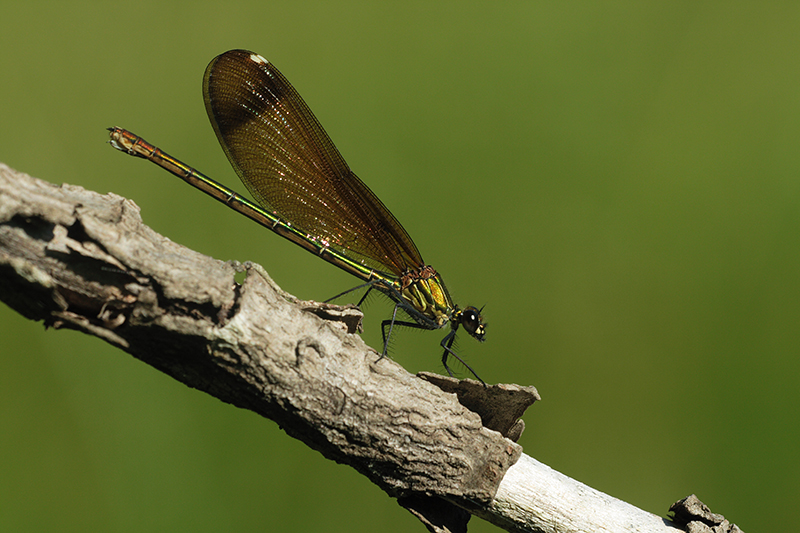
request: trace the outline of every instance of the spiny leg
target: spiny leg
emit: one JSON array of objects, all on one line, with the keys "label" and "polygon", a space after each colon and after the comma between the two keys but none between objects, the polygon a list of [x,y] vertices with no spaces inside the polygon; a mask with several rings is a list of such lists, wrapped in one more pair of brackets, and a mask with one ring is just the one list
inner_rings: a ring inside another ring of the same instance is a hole
[{"label": "spiny leg", "polygon": [[380,281],[376,279],[372,281],[359,285],[344,291],[324,301],[324,303],[328,303],[333,301],[351,292],[356,291],[365,287],[370,287],[359,301],[358,306],[360,307],[361,303],[365,300],[367,296],[374,287],[374,285]]},{"label": "spiny leg", "polygon": [[[374,288],[374,282],[369,282],[369,287],[357,304],[357,307],[361,307],[362,303],[365,301],[367,297]],[[364,286],[363,284],[362,287]]]},{"label": "spiny leg", "polygon": [[[395,325],[418,329],[428,329],[414,322],[400,321],[396,319],[397,312],[401,305],[400,303],[397,303],[394,308],[392,318],[382,321],[381,327],[384,345],[383,351],[379,360],[387,355],[388,347],[388,343]],[[388,334],[386,331],[387,324],[389,328]]]},{"label": "spiny leg", "polygon": [[[382,321],[381,326],[383,341],[383,349],[380,358],[377,360],[379,361],[385,357],[387,353],[388,347],[388,341],[391,336],[392,330],[395,324],[396,320],[396,315],[400,304],[396,302],[391,319]],[[389,331],[387,335],[386,328],[387,324],[389,327]]]},{"label": "spiny leg", "polygon": [[454,342],[456,330],[454,328],[440,343],[444,350],[442,361],[446,370],[451,377],[455,377],[447,363],[448,356],[453,356],[471,372],[475,377],[479,381],[486,387],[486,384],[469,365],[454,352],[451,348]]}]

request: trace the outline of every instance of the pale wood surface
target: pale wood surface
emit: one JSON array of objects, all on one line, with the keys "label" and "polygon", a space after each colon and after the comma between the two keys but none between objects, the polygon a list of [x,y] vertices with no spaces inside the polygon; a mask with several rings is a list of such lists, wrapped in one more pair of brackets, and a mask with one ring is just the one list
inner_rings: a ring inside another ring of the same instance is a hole
[{"label": "pale wood surface", "polygon": [[[583,485],[523,454],[515,441],[524,426],[515,419],[538,397],[534,388],[500,384],[485,389],[475,382],[428,375],[413,376],[389,358],[382,359],[355,334],[361,319],[358,309],[300,301],[278,288],[260,266],[218,261],[178,245],[143,225],[136,204],[114,194],[102,195],[71,185],[55,186],[0,165],[0,299],[26,317],[56,328],[69,328],[97,336],[192,387],[276,421],[289,434],[333,460],[352,466],[414,513],[432,531],[465,531],[470,512],[511,531],[574,532],[615,531],[662,532],[683,530],[668,521]],[[248,273],[241,285],[234,282],[235,273]]]}]

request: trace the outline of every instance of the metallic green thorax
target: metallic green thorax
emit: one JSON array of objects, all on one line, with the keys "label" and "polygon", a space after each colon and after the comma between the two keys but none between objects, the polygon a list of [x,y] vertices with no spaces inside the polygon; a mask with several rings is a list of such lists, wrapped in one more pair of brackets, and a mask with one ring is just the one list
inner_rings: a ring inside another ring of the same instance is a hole
[{"label": "metallic green thorax", "polygon": [[434,322],[437,328],[442,328],[450,322],[456,310],[455,306],[439,274],[430,266],[424,266],[421,270],[405,273],[400,281],[401,287],[400,293],[403,299],[415,310],[423,316]]}]

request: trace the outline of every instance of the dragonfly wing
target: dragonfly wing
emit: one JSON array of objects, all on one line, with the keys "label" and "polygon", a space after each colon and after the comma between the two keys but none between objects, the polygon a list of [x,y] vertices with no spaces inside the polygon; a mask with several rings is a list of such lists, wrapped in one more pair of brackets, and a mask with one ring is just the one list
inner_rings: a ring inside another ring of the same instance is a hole
[{"label": "dragonfly wing", "polygon": [[399,275],[407,270],[421,267],[423,262],[418,250],[404,228],[378,198],[351,170],[308,106],[284,76],[262,56],[243,50],[233,50],[216,57],[205,70],[203,89],[207,112],[220,142],[233,167],[254,198],[265,208],[307,234],[310,239],[318,240],[344,254],[358,259],[371,267]]}]

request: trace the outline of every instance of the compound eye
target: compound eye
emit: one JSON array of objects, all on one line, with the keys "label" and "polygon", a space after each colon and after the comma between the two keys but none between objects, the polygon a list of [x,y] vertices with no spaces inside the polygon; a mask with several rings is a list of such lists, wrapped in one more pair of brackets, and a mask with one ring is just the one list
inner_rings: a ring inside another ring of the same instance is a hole
[{"label": "compound eye", "polygon": [[461,315],[461,323],[468,333],[482,342],[485,334],[485,326],[482,321],[482,317],[478,309],[470,306],[464,309]]}]

